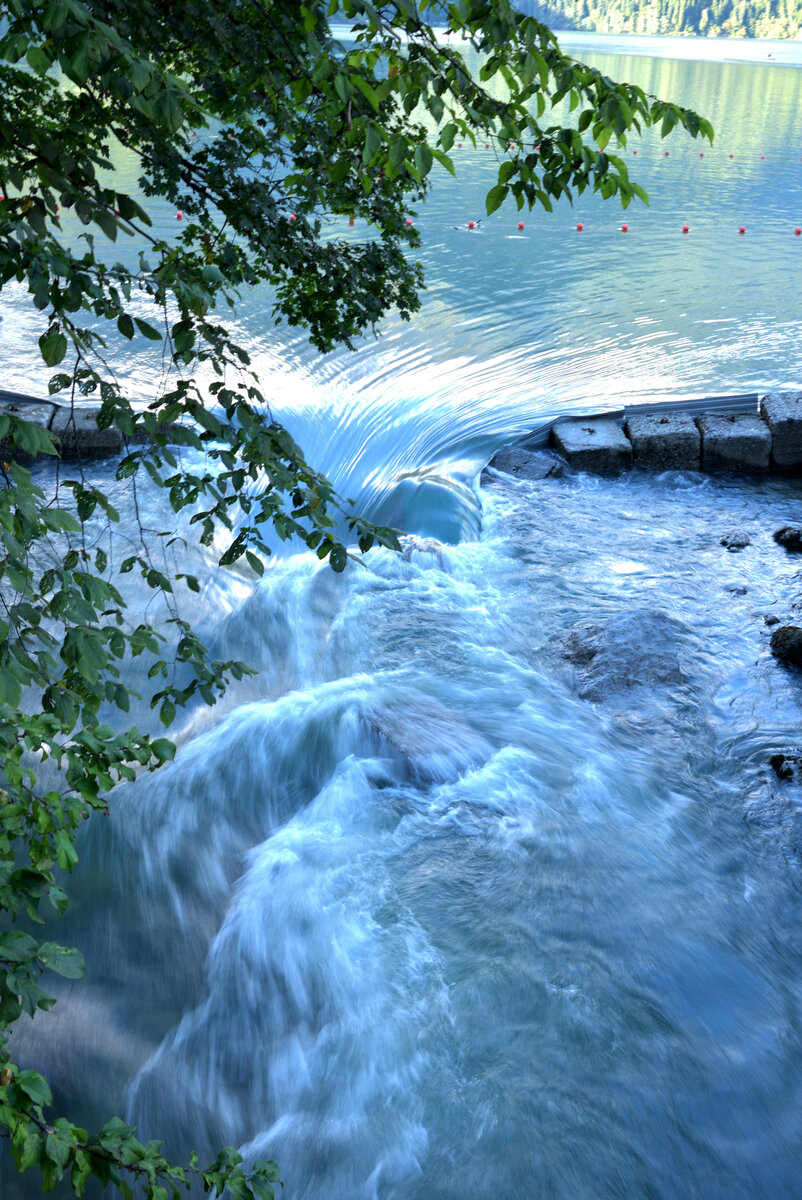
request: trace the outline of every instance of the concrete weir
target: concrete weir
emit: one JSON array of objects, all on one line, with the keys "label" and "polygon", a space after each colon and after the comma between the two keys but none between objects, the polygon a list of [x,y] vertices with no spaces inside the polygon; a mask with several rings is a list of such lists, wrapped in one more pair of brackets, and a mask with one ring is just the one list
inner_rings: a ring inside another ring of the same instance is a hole
[{"label": "concrete weir", "polygon": [[115,427],[99,429],[97,425],[97,416],[101,407],[99,403],[83,403],[74,407],[5,390],[0,390],[0,415],[13,415],[51,431],[59,441],[61,457],[65,459],[107,457],[123,452],[123,434]]},{"label": "concrete weir", "polygon": [[[802,475],[802,391],[783,391],[760,396],[756,393],[636,406],[583,416],[565,415],[547,422],[514,444],[525,451],[553,447],[573,469],[600,474],[614,474],[632,466],[652,470],[734,471],[744,473],[774,472],[789,475]],[[497,468],[504,469],[500,459]]]}]

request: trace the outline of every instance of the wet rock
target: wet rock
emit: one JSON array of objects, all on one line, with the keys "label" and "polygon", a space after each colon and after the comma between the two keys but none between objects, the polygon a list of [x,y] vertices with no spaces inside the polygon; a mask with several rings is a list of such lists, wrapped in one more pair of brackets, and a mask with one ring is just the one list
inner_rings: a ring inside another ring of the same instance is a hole
[{"label": "wet rock", "polygon": [[788,552],[795,553],[802,553],[802,527],[794,526],[784,526],[776,531],[773,535],[775,542],[784,547]]},{"label": "wet rock", "polygon": [[802,753],[795,751],[786,751],[773,754],[768,760],[779,780],[802,782]]},{"label": "wet rock", "polygon": [[586,419],[562,421],[553,427],[552,436],[555,446],[572,468],[598,474],[612,474],[632,466],[633,456],[632,446],[618,421],[608,418],[586,418]]},{"label": "wet rock", "polygon": [[771,457],[772,465],[775,469],[784,473],[795,474],[802,472],[802,392],[777,392],[764,396],[760,402],[760,411],[772,434],[772,448]]},{"label": "wet rock", "polygon": [[633,448],[635,466],[655,470],[701,470],[701,444],[700,433],[690,416],[685,413],[647,414],[632,416],[627,421],[625,427]]},{"label": "wet rock", "polygon": [[756,414],[744,413],[727,414],[707,414],[696,419],[702,438],[702,468],[706,471],[725,470],[763,472],[769,468],[772,442],[770,429]]},{"label": "wet rock", "polygon": [[784,662],[798,667],[802,666],[802,628],[792,625],[782,625],[775,629],[771,636],[770,643],[771,651],[774,656]]},{"label": "wet rock", "polygon": [[402,549],[402,557],[404,561],[417,564],[424,567],[435,567],[448,572],[449,566],[445,544],[436,539],[414,535],[404,535],[399,539]]},{"label": "wet rock", "polygon": [[445,782],[458,778],[467,770],[486,762],[493,753],[492,747],[484,737],[448,708],[432,698],[423,698],[411,708],[398,708],[387,705],[370,706],[364,713],[369,725],[392,751],[407,761],[414,778],[426,782]]},{"label": "wet rock", "polygon": [[739,596],[747,595],[748,590],[745,586],[739,585],[731,585],[725,589],[728,594]]},{"label": "wet rock", "polygon": [[560,476],[564,471],[564,464],[556,455],[548,451],[531,451],[519,446],[507,446],[499,450],[489,464],[494,469],[517,477],[534,480]]},{"label": "wet rock", "polygon": [[772,627],[780,623],[780,618],[774,614],[767,614],[764,619],[766,626]]},{"label": "wet rock", "polygon": [[564,643],[564,655],[572,662],[582,668],[579,693],[581,698],[596,701],[638,687],[663,685],[682,682],[684,678],[680,663],[677,639],[683,627],[660,611],[640,610],[618,615],[602,623],[584,624],[574,629]]},{"label": "wet rock", "polygon": [[736,530],[724,534],[720,539],[720,544],[725,547],[731,552],[736,552],[746,547],[751,544],[751,540],[747,534],[742,531]]}]

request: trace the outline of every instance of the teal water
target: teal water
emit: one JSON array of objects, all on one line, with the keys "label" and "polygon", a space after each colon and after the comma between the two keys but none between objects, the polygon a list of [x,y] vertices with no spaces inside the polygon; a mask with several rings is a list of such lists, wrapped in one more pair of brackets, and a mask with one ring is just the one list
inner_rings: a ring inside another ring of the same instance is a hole
[{"label": "teal water", "polygon": [[[797,277],[802,59],[725,62],[727,46],[696,44],[685,59],[650,57],[644,40],[595,39],[582,50],[598,66],[704,110],[718,128],[715,148],[646,139],[626,147],[653,202],[626,215],[589,199],[545,217],[503,209],[470,232],[493,174],[493,151],[462,147],[458,182],[439,181],[418,222],[430,287],[413,323],[390,321],[377,340],[321,359],[264,320],[266,296],[250,297],[238,318],[280,413],[319,467],[367,509],[448,544],[410,543],[403,559],[374,551],[337,578],[303,554],[285,558],[258,585],[191,552],[207,583],[191,614],[222,654],[246,657],[259,671],[215,710],[190,713],[179,726],[177,763],[115,796],[112,817],[88,828],[67,935],[84,948],[89,973],[18,1041],[19,1058],[52,1074],[62,1100],[88,1120],[114,1108],[177,1154],[230,1142],[281,1164],[288,1199],[454,1200],[467,1193],[542,1200],[766,1200],[799,1195],[802,1056],[800,790],[771,774],[770,753],[799,743],[800,683],[769,658],[766,616],[794,617],[799,567],[771,539],[773,529],[799,517],[798,485],[674,475],[603,480],[574,475],[533,485],[497,476],[480,488],[479,472],[494,448],[555,411],[800,384]],[[670,684],[585,701],[561,645],[575,624],[656,609],[675,622],[681,674]],[[10,386],[38,383],[25,347],[31,324],[11,301],[1,323]],[[155,387],[156,363],[120,360],[121,374]],[[743,552],[728,554],[719,538],[735,527],[752,539]]]}]

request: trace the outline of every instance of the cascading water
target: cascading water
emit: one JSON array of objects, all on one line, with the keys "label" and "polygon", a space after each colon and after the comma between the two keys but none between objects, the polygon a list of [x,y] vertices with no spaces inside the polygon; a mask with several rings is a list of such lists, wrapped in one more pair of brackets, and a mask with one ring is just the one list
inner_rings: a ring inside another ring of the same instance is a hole
[{"label": "cascading water", "polygon": [[[253,353],[275,381],[276,407],[315,464],[375,519],[399,522],[414,534],[401,557],[374,550],[337,577],[310,555],[287,555],[260,580],[212,570],[200,550],[187,568],[209,576],[193,617],[221,657],[244,657],[258,669],[215,710],[196,709],[182,719],[176,763],[117,792],[110,820],[89,822],[63,937],[83,948],[89,973],[20,1036],[17,1052],[55,1079],[58,1099],[89,1122],[116,1109],[177,1156],[234,1142],[250,1157],[275,1157],[292,1200],[451,1200],[468,1192],[511,1200],[622,1197],[771,1200],[798,1195],[802,1049],[799,787],[772,774],[769,755],[798,741],[802,702],[798,680],[770,659],[766,615],[789,616],[798,602],[797,568],[770,533],[798,515],[798,485],[674,474],[603,480],[569,474],[532,483],[478,474],[496,447],[559,407],[798,382],[796,288],[775,228],[731,270],[733,294],[721,299],[720,231],[679,263],[674,217],[710,199],[710,180],[683,196],[695,150],[678,151],[674,191],[663,189],[657,157],[644,165],[654,202],[651,243],[567,242],[557,223],[529,224],[538,249],[490,224],[473,234],[451,229],[446,209],[457,193],[437,190],[426,212],[431,291],[420,320],[359,351],[314,365],[296,345],[267,332]],[[638,686],[624,673],[584,688],[582,656],[565,657],[572,629],[589,621],[601,627],[640,617],[676,667]],[[731,130],[748,128],[744,67],[716,67]],[[784,117],[800,73],[784,67],[772,169],[790,180]],[[467,166],[462,203],[487,183],[479,150]],[[527,252],[540,275],[496,276]],[[662,64],[693,88],[696,64]],[[720,544],[731,528],[750,538],[736,554]],[[755,186],[748,226],[757,223],[763,193]],[[25,1196],[25,1182],[5,1181],[8,1198]],[[722,205],[745,191],[720,185]]]}]

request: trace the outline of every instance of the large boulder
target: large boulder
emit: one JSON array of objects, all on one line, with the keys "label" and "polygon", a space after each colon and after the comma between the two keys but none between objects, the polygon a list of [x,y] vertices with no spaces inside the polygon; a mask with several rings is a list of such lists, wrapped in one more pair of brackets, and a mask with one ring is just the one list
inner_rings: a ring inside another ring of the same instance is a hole
[{"label": "large boulder", "polygon": [[773,533],[773,539],[791,553],[802,553],[802,527],[794,526],[784,526]]},{"label": "large boulder", "polygon": [[792,625],[782,625],[774,629],[770,641],[771,651],[774,656],[784,662],[797,667],[802,667],[802,628]]},{"label": "large boulder", "polygon": [[684,678],[679,659],[678,637],[683,631],[682,625],[658,611],[638,610],[613,617],[602,623],[588,623],[575,627],[564,643],[564,655],[580,669],[580,698],[599,701],[634,688],[680,683]]}]

